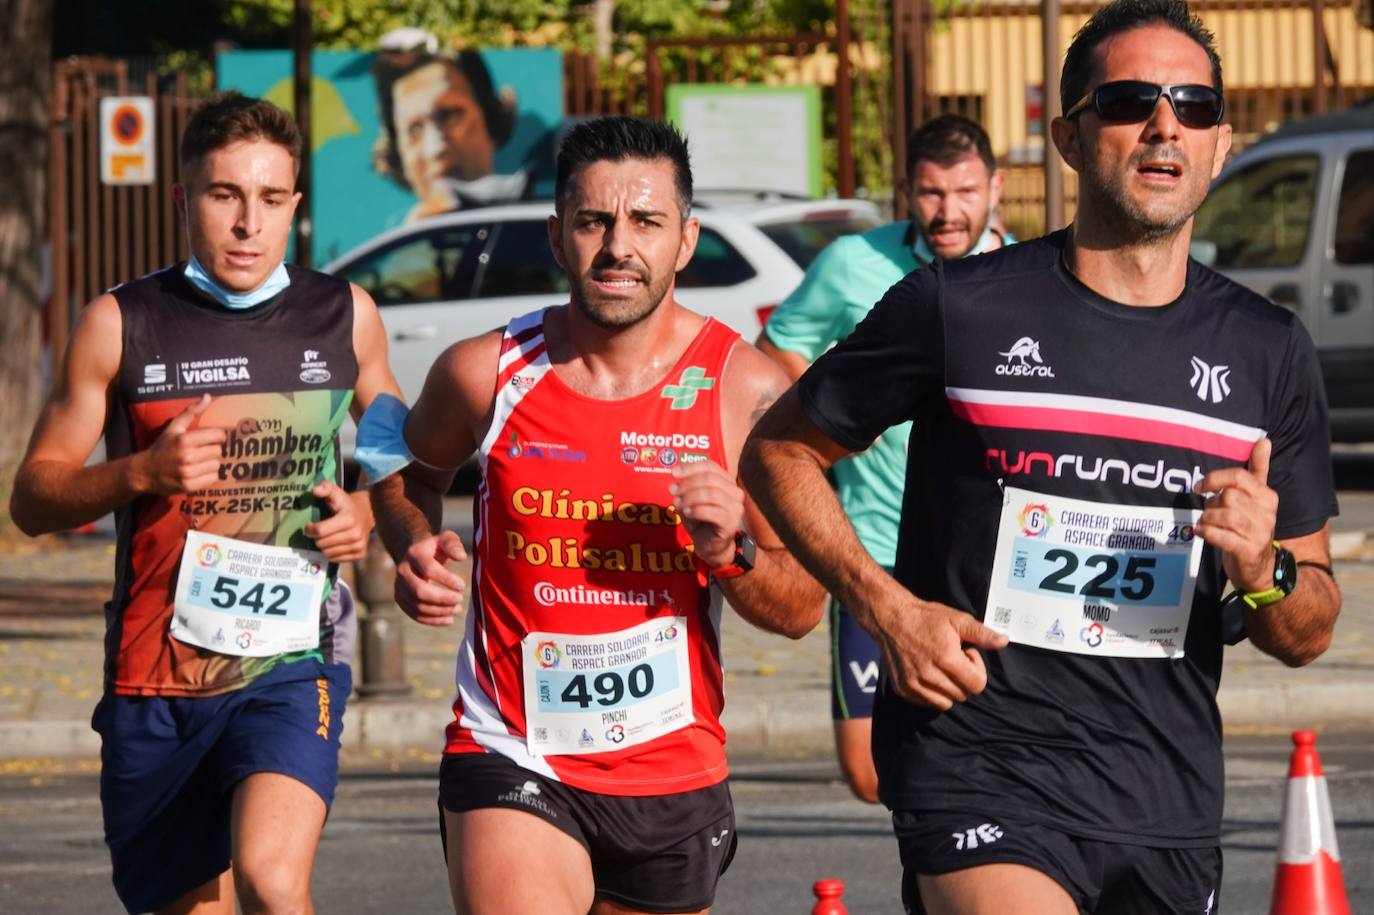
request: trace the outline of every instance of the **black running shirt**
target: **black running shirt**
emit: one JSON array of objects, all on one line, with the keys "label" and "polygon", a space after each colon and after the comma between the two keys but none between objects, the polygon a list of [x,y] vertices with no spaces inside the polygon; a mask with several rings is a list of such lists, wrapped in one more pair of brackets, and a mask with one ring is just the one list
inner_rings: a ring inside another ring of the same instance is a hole
[{"label": "black running shirt", "polygon": [[[1327,410],[1312,343],[1295,315],[1190,260],[1183,295],[1165,307],[1128,307],[1094,294],[1064,269],[1062,232],[989,254],[934,264],[895,285],[851,336],[818,360],[798,384],[804,412],[821,430],[846,448],[861,450],[892,424],[914,420],[895,577],[914,593],[984,617],[994,573],[1000,582],[1024,570],[993,569],[1000,525],[1027,539],[1045,532],[1025,515],[1037,504],[1077,499],[1107,507],[1072,514],[1059,510],[1051,522],[1083,539],[1077,556],[1117,570],[1106,590],[1169,586],[1163,567],[1121,575],[1137,536],[1122,514],[1198,510],[1203,506],[1191,485],[1213,469],[1246,464],[1251,443],[1265,433],[1274,443],[1268,484],[1279,493],[1276,538],[1317,532],[1337,510],[1331,475]],[[987,691],[944,713],[903,702],[884,682],[875,709],[874,750],[883,801],[893,809],[968,811],[1030,819],[1077,836],[1159,846],[1205,846],[1217,843],[1224,787],[1217,694],[1222,664],[1218,606],[1226,584],[1218,553],[1202,548],[1191,603],[1181,590],[1174,604],[1183,632],[1161,628],[1170,657],[1107,657],[1086,653],[1111,637],[1110,605],[1091,597],[1035,634],[1041,644],[1017,643],[985,653]],[[1046,560],[1031,577],[1043,586],[1089,591],[1101,585],[1082,567],[1066,580],[1063,567]],[[1006,520],[1004,491],[1044,494],[1023,501],[1022,516]],[[1192,527],[1176,523],[1172,536],[1187,541]],[[1020,618],[1014,599],[996,615]]]}]

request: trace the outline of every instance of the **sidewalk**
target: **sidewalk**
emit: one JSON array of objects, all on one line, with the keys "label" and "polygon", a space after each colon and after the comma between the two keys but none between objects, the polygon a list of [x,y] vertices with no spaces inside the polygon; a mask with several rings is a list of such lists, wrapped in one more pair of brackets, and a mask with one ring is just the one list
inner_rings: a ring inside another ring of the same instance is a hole
[{"label": "sidewalk", "polygon": [[[90,714],[101,693],[104,620],[100,609],[109,594],[114,552],[110,539],[73,538],[43,552],[0,554],[0,771],[37,759],[98,759],[99,740],[89,727]],[[1227,650],[1219,702],[1227,733],[1282,733],[1299,727],[1354,729],[1374,727],[1374,535],[1348,531],[1335,538],[1336,572],[1346,597],[1331,649],[1311,667],[1291,671],[1246,643]],[[724,716],[731,752],[741,755],[803,756],[831,752],[828,688],[829,634],[824,624],[799,643],[763,633],[727,612],[723,627],[727,704]],[[453,693],[453,669],[462,625],[440,630],[410,624],[404,627],[406,671],[412,695],[402,700],[350,700],[344,742],[346,763],[373,765],[400,757],[437,759]]]}]

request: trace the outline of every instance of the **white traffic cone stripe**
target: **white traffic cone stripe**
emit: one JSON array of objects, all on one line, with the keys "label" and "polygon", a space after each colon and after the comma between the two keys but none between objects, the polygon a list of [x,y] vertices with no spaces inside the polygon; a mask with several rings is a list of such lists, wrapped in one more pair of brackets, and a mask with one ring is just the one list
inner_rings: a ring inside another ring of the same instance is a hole
[{"label": "white traffic cone stripe", "polygon": [[1319,851],[1324,850],[1333,861],[1339,862],[1340,858],[1325,777],[1308,776],[1288,779],[1282,819],[1283,830],[1278,851],[1279,862],[1287,864],[1309,864],[1315,861]]}]

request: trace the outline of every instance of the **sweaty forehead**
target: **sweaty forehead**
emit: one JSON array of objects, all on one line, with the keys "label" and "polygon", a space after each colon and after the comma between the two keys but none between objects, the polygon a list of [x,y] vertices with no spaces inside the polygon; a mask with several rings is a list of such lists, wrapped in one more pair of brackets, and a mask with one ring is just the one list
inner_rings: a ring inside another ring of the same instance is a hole
[{"label": "sweaty forehead", "polygon": [[679,207],[672,163],[666,159],[651,160],[629,158],[619,161],[596,161],[572,174],[569,183],[569,202],[573,209],[588,209],[611,212],[645,211],[673,212]]},{"label": "sweaty forehead", "polygon": [[280,144],[259,139],[236,142],[211,151],[202,157],[198,168],[194,169],[202,184],[231,183],[247,189],[264,187],[293,188],[295,183],[295,166],[290,152]]},{"label": "sweaty forehead", "polygon": [[1092,85],[1119,80],[1139,80],[1160,84],[1194,83],[1212,85],[1211,62],[1205,49],[1192,38],[1170,27],[1162,25],[1149,25],[1111,36],[1097,47],[1095,56],[1096,64]]}]

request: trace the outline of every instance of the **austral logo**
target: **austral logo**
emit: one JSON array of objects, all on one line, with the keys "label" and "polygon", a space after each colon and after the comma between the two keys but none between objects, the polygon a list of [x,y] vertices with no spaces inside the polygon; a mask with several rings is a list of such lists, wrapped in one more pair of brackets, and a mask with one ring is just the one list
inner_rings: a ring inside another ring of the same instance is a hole
[{"label": "austral logo", "polygon": [[1192,374],[1189,384],[1198,398],[1204,402],[1219,404],[1231,391],[1229,384],[1230,367],[1226,365],[1210,365],[1194,355],[1191,359]]},{"label": "austral logo", "polygon": [[1040,353],[1040,343],[1028,336],[1023,336],[1016,341],[1007,352],[998,352],[1008,361],[996,367],[995,371],[997,375],[1018,376],[1036,376],[1050,378],[1055,377],[1052,367],[1046,364]]}]

